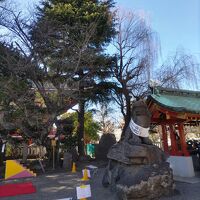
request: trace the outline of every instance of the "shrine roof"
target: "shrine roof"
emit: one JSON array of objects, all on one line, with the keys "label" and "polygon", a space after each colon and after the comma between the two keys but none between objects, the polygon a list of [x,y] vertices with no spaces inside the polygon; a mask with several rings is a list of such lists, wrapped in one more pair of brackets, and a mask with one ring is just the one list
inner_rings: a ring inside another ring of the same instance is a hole
[{"label": "shrine roof", "polygon": [[185,90],[177,89],[172,89],[159,87],[156,87],[152,88],[152,94],[148,97],[147,102],[151,100],[157,104],[163,107],[176,112],[182,112],[191,113],[200,114],[200,92],[196,91]]}]

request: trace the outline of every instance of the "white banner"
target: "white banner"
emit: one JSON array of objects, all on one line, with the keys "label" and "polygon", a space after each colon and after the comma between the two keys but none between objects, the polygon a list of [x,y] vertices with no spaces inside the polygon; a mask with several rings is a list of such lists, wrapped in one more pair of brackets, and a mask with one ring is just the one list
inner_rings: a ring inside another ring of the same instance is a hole
[{"label": "white banner", "polygon": [[131,119],[130,124],[129,122],[129,126],[132,132],[136,135],[142,137],[148,137],[149,135],[149,128],[144,128],[138,125]]}]

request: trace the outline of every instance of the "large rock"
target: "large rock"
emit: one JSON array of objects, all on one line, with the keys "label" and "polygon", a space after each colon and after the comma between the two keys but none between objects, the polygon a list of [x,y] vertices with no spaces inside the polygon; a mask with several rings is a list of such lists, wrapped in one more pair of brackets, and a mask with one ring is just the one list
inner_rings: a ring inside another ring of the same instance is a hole
[{"label": "large rock", "polygon": [[65,169],[67,171],[71,171],[72,167],[72,154],[67,152],[64,153],[63,164],[63,169]]},{"label": "large rock", "polygon": [[[124,170],[120,173],[122,173],[121,177],[116,183],[116,190],[118,194],[119,199],[124,200],[128,200],[126,199],[133,200],[148,200],[157,199],[162,196],[169,195],[173,193],[174,185],[173,179],[172,170],[171,171],[167,163],[166,163],[162,165],[153,165],[140,167],[139,169],[135,170],[126,168],[125,166]],[[137,172],[134,175],[133,171]]]},{"label": "large rock", "polygon": [[122,141],[122,142],[116,144],[112,146],[110,150],[107,155],[108,158],[112,160],[118,161],[128,165],[139,164],[160,164],[164,161],[166,160],[166,156],[164,152],[156,146],[152,145],[140,144],[135,145],[131,145],[128,143]]},{"label": "large rock", "polygon": [[100,139],[99,144],[95,146],[95,155],[96,159],[101,160],[107,160],[107,155],[109,150],[112,146],[113,145],[116,143],[116,138],[114,134],[103,134]]},{"label": "large rock", "polygon": [[79,158],[79,156],[77,150],[75,148],[71,148],[68,152],[72,155],[72,162],[77,162]]},{"label": "large rock", "polygon": [[144,102],[140,101],[134,104],[132,110],[132,120],[134,119],[126,130],[124,139],[111,147],[107,155],[109,162],[103,178],[102,183],[105,187],[110,187],[113,191],[117,192],[118,196],[120,200],[148,200],[157,199],[162,196],[172,194],[174,189],[174,185],[172,171],[169,166],[169,163],[166,162],[167,157],[163,151],[156,146],[152,145],[151,140],[146,136],[148,133],[147,129],[150,125],[150,115]]}]

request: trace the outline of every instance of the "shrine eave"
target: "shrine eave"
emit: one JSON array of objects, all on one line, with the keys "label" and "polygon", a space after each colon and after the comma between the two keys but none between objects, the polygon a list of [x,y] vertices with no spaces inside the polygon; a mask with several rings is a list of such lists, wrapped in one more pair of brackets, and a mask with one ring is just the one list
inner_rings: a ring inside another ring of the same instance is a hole
[{"label": "shrine eave", "polygon": [[153,94],[149,95],[148,99],[147,100],[147,104],[150,104],[151,102],[156,104],[163,108],[165,108],[168,110],[180,113],[188,113],[200,115],[200,92],[189,91],[185,90],[169,89],[158,87],[153,89]]}]

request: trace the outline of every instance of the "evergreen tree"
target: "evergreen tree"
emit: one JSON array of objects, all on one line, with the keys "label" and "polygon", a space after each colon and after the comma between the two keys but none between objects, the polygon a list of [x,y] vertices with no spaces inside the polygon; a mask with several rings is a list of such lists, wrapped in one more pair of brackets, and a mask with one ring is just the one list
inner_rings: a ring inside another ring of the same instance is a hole
[{"label": "evergreen tree", "polygon": [[[40,53],[46,57],[47,64],[53,84],[59,83],[68,79],[67,87],[72,91],[71,97],[77,100],[79,105],[78,116],[78,140],[79,154],[84,155],[84,145],[83,141],[84,133],[84,117],[85,103],[89,96],[93,98],[103,93],[101,92],[110,86],[101,82],[102,80],[109,75],[109,71],[112,59],[104,53],[105,45],[109,43],[115,33],[114,24],[114,18],[113,14],[110,10],[113,5],[113,1],[75,0],[52,0],[43,2],[43,8],[38,11],[38,19],[31,34],[36,47]],[[53,27],[50,30],[49,27]]]}]

